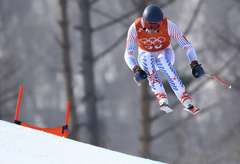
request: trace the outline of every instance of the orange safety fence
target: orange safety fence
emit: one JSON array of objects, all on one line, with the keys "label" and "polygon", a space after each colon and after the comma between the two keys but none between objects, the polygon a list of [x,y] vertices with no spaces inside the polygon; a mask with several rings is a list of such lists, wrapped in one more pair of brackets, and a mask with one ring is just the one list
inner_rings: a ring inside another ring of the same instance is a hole
[{"label": "orange safety fence", "polygon": [[54,128],[42,128],[30,125],[20,121],[16,121],[15,119],[15,123],[22,126],[27,127],[38,130],[53,134],[59,136],[67,138],[68,136],[68,130],[67,126],[58,127]]},{"label": "orange safety fence", "polygon": [[68,136],[68,124],[69,116],[70,106],[70,102],[67,102],[67,109],[66,113],[65,126],[58,127],[54,128],[42,128],[30,125],[26,123],[19,121],[18,118],[20,108],[21,100],[22,96],[23,86],[20,86],[19,94],[18,99],[17,107],[16,110],[15,119],[14,123],[15,123],[22,126],[27,127],[38,130],[53,134],[59,136],[67,138]]}]

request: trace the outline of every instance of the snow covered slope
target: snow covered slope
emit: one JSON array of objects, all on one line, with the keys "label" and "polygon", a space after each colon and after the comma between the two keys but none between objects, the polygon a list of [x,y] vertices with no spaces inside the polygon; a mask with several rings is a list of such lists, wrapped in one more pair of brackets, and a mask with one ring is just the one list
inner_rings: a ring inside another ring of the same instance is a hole
[{"label": "snow covered slope", "polygon": [[100,164],[163,164],[163,163],[129,155],[105,149],[82,143],[50,134],[32,129],[20,126],[15,124],[0,120],[0,163],[3,164],[47,164],[51,163],[54,164]]}]

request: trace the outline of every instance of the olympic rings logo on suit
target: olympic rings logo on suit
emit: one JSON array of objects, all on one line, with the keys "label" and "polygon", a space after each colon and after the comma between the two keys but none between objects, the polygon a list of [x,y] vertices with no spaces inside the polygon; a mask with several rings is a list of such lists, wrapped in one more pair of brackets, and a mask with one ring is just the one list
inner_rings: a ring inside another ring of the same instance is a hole
[{"label": "olympic rings logo on suit", "polygon": [[159,45],[163,43],[163,42],[167,40],[163,37],[154,38],[156,37],[150,37],[152,38],[147,39],[149,38],[144,38],[140,39],[141,42],[146,45]]}]

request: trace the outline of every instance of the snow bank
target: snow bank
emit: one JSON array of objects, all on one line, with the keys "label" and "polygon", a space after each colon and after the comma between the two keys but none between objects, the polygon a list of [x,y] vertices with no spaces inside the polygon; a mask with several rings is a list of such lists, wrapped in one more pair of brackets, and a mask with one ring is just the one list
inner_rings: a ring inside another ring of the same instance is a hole
[{"label": "snow bank", "polygon": [[82,143],[72,140],[60,137],[40,131],[20,126],[15,124],[0,120],[0,163],[3,164],[34,164],[69,164],[67,163],[76,164],[163,164],[163,163],[129,155],[86,144]]}]

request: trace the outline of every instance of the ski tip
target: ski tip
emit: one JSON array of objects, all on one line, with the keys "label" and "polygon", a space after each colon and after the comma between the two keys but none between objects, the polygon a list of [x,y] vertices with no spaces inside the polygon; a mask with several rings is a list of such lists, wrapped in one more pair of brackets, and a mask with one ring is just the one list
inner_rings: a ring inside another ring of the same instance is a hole
[{"label": "ski tip", "polygon": [[230,84],[228,88],[231,89],[232,86]]}]

